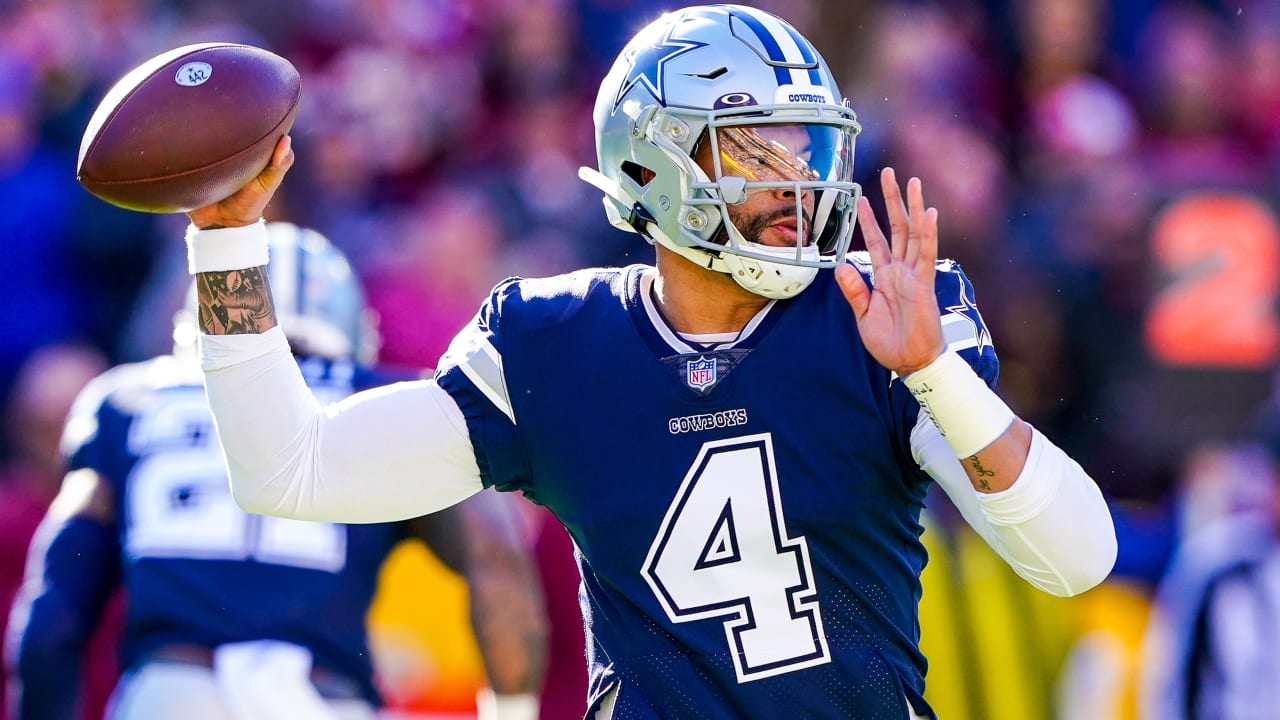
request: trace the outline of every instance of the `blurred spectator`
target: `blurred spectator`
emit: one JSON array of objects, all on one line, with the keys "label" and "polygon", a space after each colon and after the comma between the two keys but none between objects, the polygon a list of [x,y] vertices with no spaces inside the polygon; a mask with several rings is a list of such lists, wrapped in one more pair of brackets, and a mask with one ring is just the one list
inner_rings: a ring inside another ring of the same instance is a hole
[{"label": "blurred spectator", "polygon": [[[1234,56],[1240,86],[1234,95],[1235,105],[1234,111],[1240,115],[1242,126],[1247,134],[1247,143],[1267,154],[1269,172],[1274,176],[1280,156],[1280,63],[1280,5],[1254,2],[1250,7],[1249,22],[1239,21]],[[1270,181],[1273,188],[1276,184],[1273,176]]]},{"label": "blurred spectator", "polygon": [[1179,573],[1174,555],[1185,551],[1187,539],[1196,537],[1200,531],[1267,501],[1265,459],[1252,447],[1209,443],[1191,446],[1170,461],[1176,465],[1176,476],[1170,486],[1177,488],[1175,496],[1155,502],[1129,501],[1112,503],[1120,552],[1115,570],[1103,584],[1083,597],[1074,609],[1079,619],[1076,634],[1056,692],[1058,720],[1133,720],[1137,718],[1180,718],[1184,715],[1151,715],[1143,710],[1146,678],[1153,672],[1165,672],[1175,661],[1170,656],[1154,657],[1153,630],[1169,618],[1163,616],[1167,600],[1156,597],[1157,587],[1168,584],[1170,575]]},{"label": "blurred spectator", "polygon": [[1241,118],[1233,111],[1239,106],[1233,100],[1241,86],[1233,27],[1205,7],[1186,1],[1166,3],[1155,12],[1142,32],[1143,64],[1138,69],[1138,102],[1147,132],[1144,152],[1145,172],[1160,194],[1169,197],[1189,187],[1263,188],[1265,165],[1244,141]]},{"label": "blurred spectator", "polygon": [[[80,16],[76,2],[17,3],[7,15],[0,12],[0,194],[4,199],[0,219],[0,256],[4,256],[8,292],[4,332],[0,333],[0,400],[7,393],[16,368],[34,348],[52,341],[84,340],[109,354],[140,277],[145,274],[155,236],[151,217],[111,207],[82,191],[74,180],[79,135],[97,99],[121,69],[116,53],[140,47],[114,31],[126,28],[136,36],[142,24],[133,10],[143,4],[123,1],[90,5]],[[73,25],[93,30],[83,37],[65,31]],[[114,41],[110,50],[96,44],[105,37]],[[81,227],[95,227],[95,233],[80,232]]]},{"label": "blurred spectator", "polygon": [[39,133],[39,113],[33,69],[8,53],[8,46],[0,42],[0,197],[4,197],[5,209],[0,214],[0,252],[6,267],[5,331],[0,334],[0,398],[7,394],[21,363],[39,346],[77,336],[87,319],[77,316],[77,308],[88,305],[83,288],[78,287],[67,259],[73,256],[67,224],[78,189],[63,181],[69,174],[68,168],[60,163],[57,150],[44,141]]},{"label": "blurred spectator", "polygon": [[512,100],[527,102],[545,96],[563,94],[573,89],[589,86],[592,77],[581,74],[585,68],[578,61],[578,41],[582,36],[577,27],[577,16],[572,5],[565,0],[527,0],[505,3],[495,23],[495,34],[488,66],[492,85],[490,98],[504,104]]},{"label": "blurred spectator", "polygon": [[1109,18],[1109,7],[1105,0],[1029,0],[1013,4],[1020,64],[1019,83],[1023,94],[1033,102],[1039,97],[1084,74],[1098,72],[1106,58],[1104,51]]},{"label": "blurred spectator", "polygon": [[[29,503],[38,507],[41,515],[58,490],[62,475],[59,444],[63,424],[75,396],[86,383],[106,367],[106,359],[97,351],[85,345],[64,344],[44,346],[31,354],[22,367],[4,414],[4,429],[14,449],[5,471],[5,487],[15,502],[0,503],[0,509],[8,510]],[[0,523],[0,528],[11,529],[8,523]]]},{"label": "blurred spectator", "polygon": [[[582,97],[564,94],[534,95],[519,103],[522,111],[498,116],[491,131],[495,146],[491,155],[466,164],[459,170],[491,203],[514,274],[533,276],[554,274],[585,265],[623,265],[649,251],[642,240],[599,221],[599,192],[578,178],[578,167],[596,163],[590,113],[584,111]],[[516,92],[512,99],[526,96]]]},{"label": "blurred spectator", "polygon": [[433,368],[455,334],[475,315],[479,306],[474,298],[483,297],[503,276],[502,245],[493,205],[473,189],[456,189],[429,195],[416,207],[397,216],[391,238],[385,241],[381,256],[370,261],[367,269],[369,306],[375,312],[382,340],[380,357],[388,364]]},{"label": "blurred spectator", "polygon": [[1217,451],[1219,467],[1228,472],[1211,474],[1211,483],[1193,483],[1184,488],[1183,506],[1188,513],[1186,535],[1166,576],[1161,581],[1141,657],[1141,718],[1153,720],[1248,720],[1271,717],[1280,704],[1276,647],[1280,640],[1280,628],[1274,621],[1280,609],[1280,503],[1277,437],[1266,439],[1269,457],[1247,445]]}]

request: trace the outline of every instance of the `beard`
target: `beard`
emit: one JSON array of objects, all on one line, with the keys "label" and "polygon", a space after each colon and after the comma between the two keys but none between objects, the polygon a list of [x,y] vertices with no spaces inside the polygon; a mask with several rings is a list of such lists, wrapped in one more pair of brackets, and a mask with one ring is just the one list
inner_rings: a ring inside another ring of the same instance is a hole
[{"label": "beard", "polygon": [[[770,213],[751,216],[735,213],[733,206],[728,208],[728,218],[747,242],[762,244],[761,237],[766,229],[781,220],[798,218],[793,208],[783,208]],[[727,228],[723,223],[710,241],[720,245],[728,245]],[[803,223],[806,236],[803,244],[807,246],[813,242],[812,221],[806,213]]]}]

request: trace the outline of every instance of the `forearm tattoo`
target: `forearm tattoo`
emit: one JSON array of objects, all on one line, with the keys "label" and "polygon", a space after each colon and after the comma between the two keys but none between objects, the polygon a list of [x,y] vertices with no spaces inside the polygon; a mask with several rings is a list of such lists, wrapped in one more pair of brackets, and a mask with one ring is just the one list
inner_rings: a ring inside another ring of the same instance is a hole
[{"label": "forearm tattoo", "polygon": [[276,326],[277,322],[275,308],[271,297],[265,266],[231,271],[196,273],[197,300],[200,328],[204,333],[214,335],[255,334],[264,332]]},{"label": "forearm tattoo", "polygon": [[989,492],[991,488],[987,478],[996,476],[996,472],[983,466],[977,455],[973,455],[967,459],[971,465],[974,472],[971,476],[982,490]]}]

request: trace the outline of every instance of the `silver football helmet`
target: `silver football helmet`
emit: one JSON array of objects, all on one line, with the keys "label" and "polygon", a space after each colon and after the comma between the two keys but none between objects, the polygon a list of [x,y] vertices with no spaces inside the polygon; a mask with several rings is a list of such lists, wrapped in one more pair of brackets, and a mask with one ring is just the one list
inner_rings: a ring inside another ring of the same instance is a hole
[{"label": "silver football helmet", "polygon": [[[267,266],[268,278],[279,322],[294,351],[298,354],[336,359],[352,359],[366,366],[376,363],[379,340],[373,313],[367,307],[363,288],[344,255],[319,232],[285,222],[271,222],[266,225],[270,260]],[[194,282],[189,288],[184,308],[175,315],[174,339],[177,349],[193,345],[198,332],[196,290]]]},{"label": "silver football helmet", "polygon": [[[861,128],[816,48],[788,23],[762,10],[730,4],[688,8],[666,14],[640,31],[624,48],[600,88],[594,111],[599,169],[580,168],[580,177],[602,190],[608,218],[615,227],[638,233],[704,267],[730,274],[742,287],[768,298],[792,297],[810,284],[819,269],[835,267],[847,254],[855,220],[855,203],[862,190],[853,179],[854,140]],[[795,247],[774,247],[757,242],[730,220],[729,207],[764,189],[795,198]],[[707,151],[714,171],[710,177],[695,161],[694,154]]]}]

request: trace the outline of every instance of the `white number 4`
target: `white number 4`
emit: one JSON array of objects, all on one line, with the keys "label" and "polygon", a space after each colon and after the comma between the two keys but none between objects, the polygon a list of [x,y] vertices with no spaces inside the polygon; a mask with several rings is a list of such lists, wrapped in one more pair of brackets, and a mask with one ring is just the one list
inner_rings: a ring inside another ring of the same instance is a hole
[{"label": "white number 4", "polygon": [[680,623],[721,617],[739,682],[758,680],[830,662],[805,538],[787,537],[770,435],[764,434],[705,443],[667,512],[646,559],[643,574],[672,622]]}]

